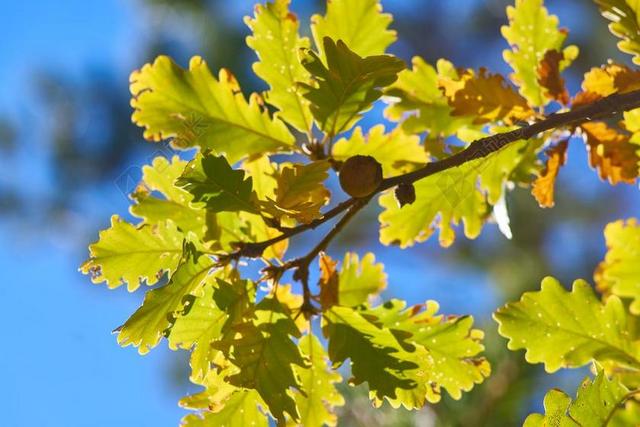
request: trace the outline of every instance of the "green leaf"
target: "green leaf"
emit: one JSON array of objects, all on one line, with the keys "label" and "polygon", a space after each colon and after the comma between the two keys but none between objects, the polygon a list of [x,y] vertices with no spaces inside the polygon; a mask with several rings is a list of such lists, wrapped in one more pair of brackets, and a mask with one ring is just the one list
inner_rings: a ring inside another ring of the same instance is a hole
[{"label": "green leaf", "polygon": [[213,294],[213,298],[218,308],[227,315],[221,331],[227,333],[231,333],[234,327],[243,323],[253,316],[256,287],[251,281],[237,279],[229,281],[217,280],[217,285]]},{"label": "green leaf", "polygon": [[329,339],[329,355],[334,363],[343,363],[346,358],[351,358],[353,377],[350,381],[355,384],[367,381],[369,385],[370,395],[377,407],[386,399],[396,408],[402,405],[410,409],[422,408],[426,402],[439,402],[442,387],[455,399],[459,399],[463,391],[468,391],[476,384],[481,383],[490,374],[490,366],[484,357],[478,355],[485,349],[480,342],[484,333],[471,327],[474,320],[470,316],[445,318],[441,315],[436,315],[439,306],[432,300],[425,304],[406,308],[406,303],[398,300],[392,300],[371,309],[364,305],[354,309],[336,306],[325,312],[325,332]]},{"label": "green leaf", "polygon": [[375,263],[375,255],[372,253],[367,253],[360,260],[356,253],[346,252],[339,274],[338,304],[346,306],[353,306],[366,303],[369,297],[377,295],[385,289],[387,285],[387,277],[385,273],[383,264],[379,263]]},{"label": "green leaf", "polygon": [[277,187],[276,172],[276,165],[271,162],[268,156],[262,156],[257,158],[247,160],[242,164],[242,168],[252,179],[253,188],[259,200],[265,200],[269,197],[273,196]]},{"label": "green leaf", "polygon": [[164,221],[157,224],[138,227],[123,221],[115,214],[111,219],[111,228],[101,231],[97,242],[89,246],[90,257],[79,269],[85,274],[91,274],[92,282],[97,283],[105,282],[110,289],[116,288],[126,283],[128,291],[133,292],[139,287],[141,282],[145,281],[150,286],[158,282],[164,273],[174,271],[179,263],[183,250],[183,235],[172,221]]},{"label": "green leaf", "polygon": [[[130,207],[130,212],[135,216],[143,219],[147,224],[155,224],[170,218],[184,232],[193,231],[198,237],[203,237],[206,231],[205,210],[197,209],[190,205],[192,195],[175,185],[175,182],[183,172],[187,164],[187,162],[174,155],[170,162],[165,157],[159,156],[153,159],[152,164],[143,166],[142,170],[143,174],[142,181],[132,196],[136,203]],[[164,199],[155,196],[152,192],[160,193]]]},{"label": "green leaf", "polygon": [[455,232],[452,226],[464,222],[464,234],[469,238],[477,238],[485,220],[489,215],[487,203],[496,204],[504,192],[505,182],[521,163],[527,150],[528,141],[518,141],[510,144],[484,158],[468,162],[460,166],[446,170],[415,182],[416,202],[400,207],[393,193],[389,191],[380,196],[379,202],[384,209],[379,218],[381,224],[380,240],[384,245],[395,244],[405,248],[428,239],[436,229],[440,230],[439,240],[442,246],[449,246],[455,241]]},{"label": "green leaf", "polygon": [[259,97],[254,95],[247,104],[234,77],[227,70],[221,69],[218,80],[214,77],[203,59],[197,56],[192,58],[188,70],[179,67],[168,56],[159,56],[153,64],[146,64],[141,70],[132,72],[130,90],[133,96],[131,103],[134,109],[132,121],[145,129],[144,136],[147,140],[158,141],[173,137],[172,143],[175,147],[186,148],[197,146],[214,151],[218,154],[225,154],[232,164],[244,157],[262,153],[292,150],[294,139],[283,122],[271,118],[267,112],[261,109]]},{"label": "green leaf", "polygon": [[542,282],[541,291],[525,293],[519,302],[509,303],[494,313],[494,318],[499,324],[499,333],[509,339],[508,348],[512,350],[526,349],[525,358],[530,363],[544,363],[547,372],[554,372],[563,367],[577,367],[593,361],[614,361],[636,369],[640,366],[638,342],[632,341],[629,335],[630,321],[620,300],[613,295],[604,304],[600,302],[589,285],[585,281],[579,280],[575,281],[571,292],[566,291],[555,278],[547,277]]},{"label": "green leaf", "polygon": [[190,192],[193,196],[193,202],[203,202],[207,209],[213,212],[229,212],[244,211],[256,214],[257,210],[253,202],[254,197],[251,178],[245,179],[245,171],[232,169],[225,157],[205,153],[197,155],[187,166],[184,172],[177,181],[178,186]]},{"label": "green leaf", "polygon": [[612,33],[621,39],[617,45],[621,51],[633,55],[633,62],[640,66],[640,3],[636,0],[593,0],[600,8],[603,17],[611,21],[609,28]]},{"label": "green leaf", "polygon": [[345,307],[335,306],[323,313],[324,327],[324,333],[328,340],[328,354],[335,367],[343,364],[348,358],[350,361],[352,378],[348,381],[355,386],[364,382],[368,383],[370,392],[374,393],[378,399],[382,399],[386,396],[396,398],[396,390],[415,388],[416,384],[410,379],[405,376],[404,372],[417,367],[415,363],[400,359],[398,355],[402,349],[391,332],[387,329],[380,328],[367,320],[356,309]]},{"label": "green leaf", "polygon": [[350,50],[345,43],[339,40],[335,42],[330,38],[324,37],[324,47],[327,57],[325,65],[317,54],[311,50],[304,50],[302,61],[303,66],[310,72],[314,79],[315,85],[300,83],[304,93],[305,98],[311,102],[311,110],[319,127],[331,137],[347,130],[359,120],[361,112],[368,110],[371,106],[382,94],[379,89],[389,85],[395,81],[399,72],[404,68],[404,63],[400,59],[387,55],[362,57]]},{"label": "green leaf", "polygon": [[252,31],[253,35],[247,37],[247,45],[255,51],[261,61],[252,64],[254,72],[270,86],[270,90],[265,93],[266,101],[279,109],[279,117],[287,122],[297,129],[303,132],[310,132],[313,123],[307,100],[303,98],[296,85],[297,82],[308,82],[309,74],[300,63],[298,56],[298,51],[303,48],[310,48],[309,39],[298,35],[299,22],[296,16],[289,11],[290,0],[277,0],[263,5],[259,4],[255,5],[255,18],[245,17],[245,22]]},{"label": "green leaf", "polygon": [[318,161],[307,164],[287,164],[282,166],[277,176],[277,187],[273,198],[269,197],[263,208],[281,222],[288,219],[292,219],[304,223],[308,223],[321,216],[320,208],[328,202],[330,194],[323,183],[328,177],[329,161]]},{"label": "green leaf", "polygon": [[570,426],[583,427],[598,427],[607,425],[613,414],[627,397],[628,389],[617,380],[607,378],[602,370],[592,382],[587,376],[579,388],[575,401],[562,391],[555,389],[549,391],[546,395],[544,401],[545,414],[530,414],[525,421],[524,427],[566,427]]},{"label": "green leaf", "polygon": [[437,70],[421,58],[416,56],[412,60],[412,70],[406,69],[400,73],[397,81],[385,91],[385,99],[389,104],[384,113],[386,118],[395,122],[401,122],[402,129],[408,134],[416,134],[427,131],[431,139],[453,135],[461,129],[472,124],[473,119],[469,117],[458,117],[452,116],[452,108],[442,90],[440,81],[444,78],[456,81],[461,77],[452,63],[442,59],[437,62]]},{"label": "green leaf", "polygon": [[604,232],[608,250],[604,261],[600,263],[595,274],[595,280],[599,290],[608,294],[616,295],[622,298],[631,298],[632,302],[630,306],[631,313],[640,314],[640,224],[633,218],[626,221],[617,221],[607,225]]},{"label": "green leaf", "polygon": [[[405,375],[415,382],[416,387],[412,389],[397,389],[397,399],[387,397],[393,407],[405,406],[410,409],[421,409],[427,401],[434,403],[440,400],[442,388],[446,389],[450,396],[456,400],[461,398],[462,392],[471,390],[475,385],[483,382],[490,374],[490,366],[487,360],[479,355],[484,349],[481,341],[484,336],[483,332],[472,328],[474,319],[470,316],[450,316],[446,318],[437,312],[440,306],[433,300],[424,304],[406,308],[406,303],[398,300],[391,300],[377,307],[362,311],[363,315],[381,328],[390,330],[401,344],[404,350],[401,354],[401,358],[416,364],[418,369],[406,371]],[[383,402],[377,401],[378,406]]]},{"label": "green leaf", "polygon": [[507,6],[507,14],[510,25],[502,27],[502,35],[512,48],[503,52],[504,59],[514,71],[510,78],[520,89],[520,93],[534,106],[542,106],[552,99],[539,84],[538,68],[547,51],[555,50],[563,53],[565,59],[564,68],[577,56],[577,47],[569,46],[563,51],[562,47],[569,32],[558,27],[558,18],[554,15],[549,15],[543,0],[516,0],[515,6]]},{"label": "green leaf", "polygon": [[213,262],[208,256],[188,253],[180,264],[167,285],[148,291],[141,306],[135,312],[123,325],[116,329],[118,333],[118,343],[124,347],[130,345],[137,347],[140,354],[145,354],[158,344],[163,335],[173,324],[176,318],[187,312],[189,306],[193,303],[194,299],[203,296],[205,283],[213,279],[214,275],[209,274],[213,267]]},{"label": "green leaf", "polygon": [[[196,379],[192,376],[191,381],[204,387],[205,389],[197,393],[183,397],[179,402],[179,406],[188,409],[199,411],[205,411],[218,412],[225,407],[226,402],[237,392],[242,389],[226,382],[224,378],[230,374],[237,372],[237,368],[224,359],[223,353],[218,353],[215,362],[217,369],[210,369],[202,379]],[[261,404],[263,408],[266,406]]]},{"label": "green leaf", "polygon": [[269,426],[267,416],[260,411],[258,405],[262,405],[262,400],[255,390],[239,390],[233,394],[225,403],[221,410],[213,412],[203,412],[199,414],[191,414],[184,417],[181,422],[181,427],[244,427],[248,426],[265,427]]},{"label": "green leaf", "polygon": [[305,366],[305,362],[298,348],[291,338],[300,336],[297,326],[276,300],[264,299],[256,308],[257,320],[243,323],[234,326],[235,335],[212,345],[228,353],[228,360],[238,368],[238,372],[226,378],[228,382],[238,387],[255,389],[267,405],[270,413],[280,422],[285,422],[285,412],[294,420],[299,420],[299,415],[294,400],[288,392],[290,388],[301,389],[291,365]]},{"label": "green leaf", "polygon": [[296,393],[294,397],[300,414],[300,425],[307,427],[335,426],[338,418],[334,412],[334,407],[345,405],[345,400],[334,385],[342,381],[340,374],[332,370],[328,364],[325,350],[318,338],[310,332],[301,338],[298,345],[302,352],[303,356],[308,362],[308,368],[294,366],[294,370],[300,379],[301,388],[305,394]]},{"label": "green leaf", "polygon": [[191,381],[198,382],[204,379],[219,352],[210,346],[211,342],[222,336],[222,328],[229,316],[225,311],[220,309],[215,303],[213,297],[215,286],[211,283],[206,283],[201,297],[196,298],[186,314],[179,316],[169,331],[167,336],[169,347],[174,350],[179,349],[191,350],[190,364],[192,370]]},{"label": "green leaf", "polygon": [[419,136],[405,134],[399,126],[389,133],[385,133],[385,127],[381,124],[371,128],[365,137],[362,128],[356,127],[350,138],[342,138],[335,143],[332,148],[332,156],[335,160],[344,161],[355,155],[366,155],[374,157],[383,167],[383,176],[390,177],[413,170],[427,163],[427,154],[421,145]]},{"label": "green leaf", "polygon": [[384,54],[388,46],[392,44],[397,38],[396,31],[387,29],[393,20],[393,16],[382,12],[382,6],[379,0],[332,0],[327,2],[327,11],[325,16],[315,15],[311,17],[311,28],[315,43],[319,51],[323,53],[323,41],[326,36],[334,40],[342,40],[352,51],[361,56],[379,55]]}]

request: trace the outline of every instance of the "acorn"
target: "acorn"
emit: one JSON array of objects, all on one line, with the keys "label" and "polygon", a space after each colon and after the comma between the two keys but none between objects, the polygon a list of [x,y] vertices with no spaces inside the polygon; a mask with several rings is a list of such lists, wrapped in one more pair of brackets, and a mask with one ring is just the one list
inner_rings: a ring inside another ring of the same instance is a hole
[{"label": "acorn", "polygon": [[343,164],[339,172],[339,179],[341,187],[346,193],[355,198],[364,198],[374,193],[381,183],[383,178],[381,165],[371,156],[356,155],[347,159]]}]

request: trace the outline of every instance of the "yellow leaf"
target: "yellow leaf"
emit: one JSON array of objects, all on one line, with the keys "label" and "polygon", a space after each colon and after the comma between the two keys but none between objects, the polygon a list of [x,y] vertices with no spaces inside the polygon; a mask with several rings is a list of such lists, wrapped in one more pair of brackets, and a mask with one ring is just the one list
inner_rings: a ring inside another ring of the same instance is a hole
[{"label": "yellow leaf", "polygon": [[255,18],[245,17],[245,22],[252,31],[252,35],[247,37],[247,45],[255,51],[261,61],[253,63],[253,69],[257,75],[270,85],[270,90],[265,93],[266,101],[279,109],[279,117],[287,122],[297,129],[303,132],[309,132],[313,123],[307,100],[300,93],[296,84],[300,82],[308,82],[309,74],[301,64],[298,58],[298,51],[302,48],[310,48],[309,39],[298,35],[299,21],[295,14],[289,11],[290,0],[276,0],[263,5],[258,3],[255,7]]},{"label": "yellow leaf", "polygon": [[264,204],[265,210],[279,220],[290,218],[304,223],[308,223],[321,216],[320,208],[328,202],[330,194],[323,184],[328,176],[329,163],[325,161],[318,161],[306,165],[298,164],[284,165],[278,173],[276,190],[274,199],[270,199]]},{"label": "yellow leaf", "polygon": [[158,282],[165,272],[173,272],[176,268],[182,255],[184,234],[180,232],[172,221],[168,220],[152,225],[145,225],[138,227],[123,221],[115,214],[111,219],[111,228],[99,232],[99,241],[89,246],[90,258],[79,269],[85,274],[91,274],[92,282],[97,283],[105,282],[110,289],[118,287],[126,283],[129,292],[135,291],[143,280],[150,286]]},{"label": "yellow leaf", "polygon": [[520,95],[509,85],[505,81],[501,75],[487,73],[485,69],[480,69],[479,75],[466,79],[463,88],[457,91],[453,97],[449,99],[449,104],[453,109],[451,113],[454,116],[469,116],[474,118],[473,124],[481,124],[503,120],[509,125],[518,120],[526,120],[532,117],[534,113],[527,103],[526,99]]},{"label": "yellow leaf", "polygon": [[334,40],[342,40],[349,48],[360,56],[368,56],[384,54],[388,46],[397,39],[396,31],[387,29],[393,20],[392,15],[382,12],[382,6],[379,0],[329,0],[327,4],[327,11],[325,16],[315,15],[311,18],[311,29],[317,49],[324,55],[323,41],[324,37],[329,37]]},{"label": "yellow leaf", "polygon": [[[515,6],[507,6],[507,14],[510,25],[502,27],[502,34],[512,48],[503,52],[503,57],[514,71],[511,77],[512,81],[520,87],[520,93],[534,106],[543,106],[550,99],[538,82],[538,74],[539,66],[547,51],[552,50],[561,51],[568,33],[566,30],[558,28],[558,18],[554,15],[550,15],[545,7],[543,0],[516,0]],[[577,48],[570,45],[564,59],[568,62],[577,55]]]},{"label": "yellow leaf", "polygon": [[640,225],[636,219],[632,218],[626,221],[620,220],[607,225],[604,232],[607,248],[605,259],[599,265],[594,275],[595,280],[598,290],[608,295],[616,295],[622,298],[631,298],[632,302],[630,306],[631,313],[640,314]]},{"label": "yellow leaf", "polygon": [[404,132],[401,127],[397,127],[389,133],[385,133],[385,126],[381,124],[372,127],[366,136],[361,127],[356,127],[350,138],[342,138],[335,143],[332,148],[332,157],[338,161],[345,161],[349,158],[358,155],[371,156],[383,166],[383,176],[389,177],[413,170],[427,163],[427,155],[424,149],[420,144],[420,138],[416,135],[409,135]]},{"label": "yellow leaf", "polygon": [[219,154],[225,154],[232,164],[243,157],[267,152],[290,151],[295,141],[283,122],[271,118],[267,111],[263,111],[256,96],[252,96],[247,104],[235,78],[226,70],[221,70],[217,80],[211,73],[204,60],[199,57],[192,57],[188,70],[179,67],[168,56],[159,56],[153,64],[147,64],[140,70],[133,72],[130,78],[131,104],[134,109],[132,121],[145,129],[144,138],[156,142],[172,137],[172,145],[179,148],[189,148],[195,146],[212,150]]}]

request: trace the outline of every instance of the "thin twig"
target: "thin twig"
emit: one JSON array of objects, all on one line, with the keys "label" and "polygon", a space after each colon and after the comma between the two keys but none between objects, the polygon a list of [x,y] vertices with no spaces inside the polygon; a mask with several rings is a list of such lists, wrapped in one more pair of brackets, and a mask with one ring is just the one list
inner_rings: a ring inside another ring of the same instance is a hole
[{"label": "thin twig", "polygon": [[300,310],[308,317],[317,312],[317,308],[312,305],[312,296],[309,285],[309,268],[311,263],[322,251],[326,250],[331,241],[339,234],[350,220],[371,200],[372,196],[355,200],[346,213],[323,238],[319,243],[304,256],[290,260],[279,266],[268,266],[263,271],[267,277],[280,278],[284,272],[291,269],[295,269],[293,278],[301,283],[303,288],[303,304]]},{"label": "thin twig", "polygon": [[[372,195],[368,196],[367,201],[376,194],[401,184],[409,184],[445,170],[460,166],[472,160],[483,158],[513,142],[523,140],[527,140],[542,132],[557,128],[575,125],[598,118],[608,117],[620,112],[627,111],[640,107],[640,90],[620,94],[614,94],[594,102],[563,113],[555,113],[542,120],[515,130],[497,134],[474,141],[465,149],[445,159],[429,163],[423,167],[412,172],[384,179],[380,185]],[[359,199],[351,198],[337,205],[320,218],[309,223],[290,228],[277,237],[262,242],[250,243],[245,243],[230,257],[259,257],[267,247],[320,225],[328,221],[354,205]]]}]

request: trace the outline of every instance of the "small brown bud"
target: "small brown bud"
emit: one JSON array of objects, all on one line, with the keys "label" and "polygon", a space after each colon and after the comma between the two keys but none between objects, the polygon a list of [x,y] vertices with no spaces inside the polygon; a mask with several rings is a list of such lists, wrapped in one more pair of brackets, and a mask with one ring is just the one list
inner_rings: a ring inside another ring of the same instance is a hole
[{"label": "small brown bud", "polygon": [[341,187],[346,193],[355,198],[363,198],[372,194],[379,186],[382,181],[382,166],[371,156],[356,155],[346,160],[342,166],[339,173],[339,178]]},{"label": "small brown bud", "polygon": [[395,191],[395,195],[396,199],[401,207],[407,204],[411,204],[416,201],[416,196],[415,189],[413,184],[401,184],[396,187]]}]

